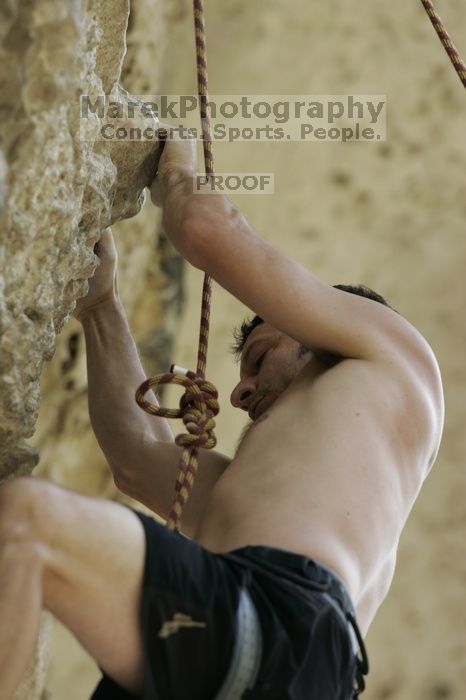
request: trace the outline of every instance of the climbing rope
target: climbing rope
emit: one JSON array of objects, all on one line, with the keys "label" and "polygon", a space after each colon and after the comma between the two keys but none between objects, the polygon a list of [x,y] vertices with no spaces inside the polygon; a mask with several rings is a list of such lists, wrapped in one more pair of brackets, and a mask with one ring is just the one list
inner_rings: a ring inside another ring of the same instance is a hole
[{"label": "climbing rope", "polygon": [[[196,373],[180,368],[175,365],[171,367],[170,372],[149,378],[140,385],[136,392],[136,402],[147,412],[160,417],[182,419],[188,433],[176,436],[175,443],[184,448],[180,460],[175,488],[175,495],[167,523],[169,529],[179,531],[182,513],[191,493],[198,470],[198,448],[211,449],[216,445],[214,416],[219,412],[218,393],[214,385],[205,380],[205,375],[208,346],[212,280],[206,273],[203,284],[201,316]],[[208,82],[203,0],[193,0],[197,66],[198,96],[199,97],[205,169],[207,175],[214,175],[214,164],[210,121],[208,113]],[[180,402],[180,409],[167,409],[148,402],[144,397],[149,390],[161,384],[177,384],[186,388]]]},{"label": "climbing rope", "polygon": [[462,60],[458,51],[453,43],[445,26],[437,12],[431,0],[421,0],[424,7],[431,20],[432,23],[450,58],[465,88],[466,88],[466,65]]},{"label": "climbing rope", "polygon": [[[201,316],[196,373],[176,366],[171,367],[170,372],[149,378],[142,383],[136,392],[136,400],[140,407],[149,413],[158,417],[182,419],[188,432],[177,436],[175,440],[176,444],[184,448],[180,460],[175,489],[175,495],[167,523],[169,529],[179,531],[182,513],[191,493],[198,470],[198,448],[212,449],[216,444],[214,416],[219,412],[218,393],[214,385],[205,380],[205,375],[208,346],[212,284],[211,278],[206,274],[203,282]],[[214,165],[210,119],[208,113],[208,83],[203,0],[193,0],[197,69],[198,95],[200,103],[200,109],[205,169],[207,176],[214,175]],[[421,0],[464,86],[466,87],[466,68],[431,0]],[[185,387],[185,391],[180,401],[180,409],[168,409],[149,402],[144,397],[148,391],[160,385],[171,383]]]}]

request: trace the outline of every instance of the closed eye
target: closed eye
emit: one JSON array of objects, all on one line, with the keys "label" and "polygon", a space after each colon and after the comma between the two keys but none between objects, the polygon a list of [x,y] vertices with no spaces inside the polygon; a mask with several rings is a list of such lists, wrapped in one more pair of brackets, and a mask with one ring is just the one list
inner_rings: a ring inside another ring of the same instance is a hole
[{"label": "closed eye", "polygon": [[259,370],[265,357],[266,353],[265,351],[264,353],[257,358],[256,359],[254,363],[254,366],[257,371]]}]

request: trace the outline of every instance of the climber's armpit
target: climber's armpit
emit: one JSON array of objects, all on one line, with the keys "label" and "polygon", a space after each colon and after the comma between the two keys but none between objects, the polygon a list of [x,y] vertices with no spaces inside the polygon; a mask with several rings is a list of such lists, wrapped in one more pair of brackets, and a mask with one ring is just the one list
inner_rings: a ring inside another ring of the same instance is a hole
[{"label": "climber's armpit", "polygon": [[[115,475],[115,483],[122,492],[146,506],[162,518],[168,519],[174,496],[174,488],[180,459],[183,449],[174,443],[149,440],[138,449],[137,461],[128,464]],[[182,530],[187,536],[193,537],[202,517],[214,486],[231,462],[230,458],[216,451],[200,449],[199,454],[199,467],[194,487],[183,513]]]}]

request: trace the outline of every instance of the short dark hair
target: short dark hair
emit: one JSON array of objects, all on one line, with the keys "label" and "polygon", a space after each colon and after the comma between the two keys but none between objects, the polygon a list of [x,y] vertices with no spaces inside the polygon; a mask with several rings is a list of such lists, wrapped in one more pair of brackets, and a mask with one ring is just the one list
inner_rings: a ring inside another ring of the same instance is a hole
[{"label": "short dark hair", "polygon": [[338,284],[333,286],[334,288],[339,289],[343,291],[361,296],[371,299],[388,307],[395,311],[386,300],[386,299],[376,292],[370,288],[365,285],[361,284],[357,285],[348,285]]},{"label": "short dark hair", "polygon": [[234,328],[233,335],[234,342],[231,346],[231,350],[235,356],[235,360],[239,360],[247,340],[252,331],[265,321],[257,315],[249,319],[246,319],[241,325]]},{"label": "short dark hair", "polygon": [[[237,360],[239,359],[249,336],[255,328],[265,321],[257,315],[253,317],[245,320],[239,327],[235,327],[233,331],[233,336],[234,340],[231,349]],[[338,284],[333,286],[334,288],[353,294],[365,297],[384,305],[395,311],[382,296],[370,288],[363,284],[355,285],[348,285]]]}]

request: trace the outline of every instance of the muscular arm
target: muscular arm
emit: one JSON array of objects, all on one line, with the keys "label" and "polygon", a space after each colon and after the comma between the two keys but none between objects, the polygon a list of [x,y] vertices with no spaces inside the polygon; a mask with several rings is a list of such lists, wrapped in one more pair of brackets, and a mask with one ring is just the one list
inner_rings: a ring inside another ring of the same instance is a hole
[{"label": "muscular arm", "polygon": [[[100,445],[109,463],[116,473],[125,469],[127,464],[133,460],[140,444],[151,441],[173,442],[174,438],[171,428],[165,419],[150,416],[137,405],[134,397],[136,389],[146,378],[138,353],[135,342],[131,334],[124,308],[119,300],[111,299],[107,303],[96,308],[83,319],[83,327],[86,341],[87,359],[89,412],[93,429]],[[154,393],[150,392],[147,397],[150,402],[157,403]]]},{"label": "muscular arm", "polygon": [[[135,389],[146,377],[121,303],[116,300],[96,309],[83,320],[87,351],[89,398],[89,412],[94,432],[112,470],[116,483],[120,490],[148,507],[167,520],[172,502],[179,458],[182,450],[174,442],[174,437],[167,420],[151,416],[140,409],[134,398]],[[231,460],[215,451],[201,451],[199,470],[194,489],[183,516],[183,530],[189,537],[193,535],[202,516],[211,490]],[[152,392],[146,395],[151,402],[158,403]]]},{"label": "muscular arm", "polygon": [[189,254],[194,264],[206,272],[221,285],[271,325],[317,353],[322,352],[346,358],[370,360],[388,358],[395,349],[408,343],[422,344],[422,337],[411,324],[388,307],[368,299],[339,290],[320,280],[307,269],[258,235],[238,210],[224,197],[212,203],[209,217],[204,214],[204,225],[195,215],[186,224]]},{"label": "muscular arm", "polygon": [[[90,283],[89,295],[77,303],[75,315],[83,326],[86,341],[87,359],[89,412],[93,429],[114,476],[115,483],[121,491],[144,504],[166,520],[170,512],[181,449],[175,444],[173,433],[167,421],[144,412],[135,401],[135,390],[147,376],[142,366],[123,306],[119,298],[116,276],[117,255],[110,232],[104,232],[98,250],[101,263]],[[231,460],[217,452],[201,450],[199,472],[194,489],[183,516],[183,530],[189,535],[193,535],[204,512],[209,495],[219,477]],[[148,401],[158,403],[152,391],[146,394]]]},{"label": "muscular arm", "polygon": [[221,194],[205,196],[193,192],[193,180],[197,167],[194,143],[171,141],[167,145],[159,165],[159,174],[153,186],[153,200],[163,205],[165,230],[173,243],[189,262],[206,272],[222,286],[271,325],[316,352],[322,352],[347,358],[389,360],[396,349],[412,347],[417,356],[423,352],[433,360],[428,344],[410,323],[392,310],[374,301],[339,290],[320,280],[308,270],[258,235],[235,206]]}]

